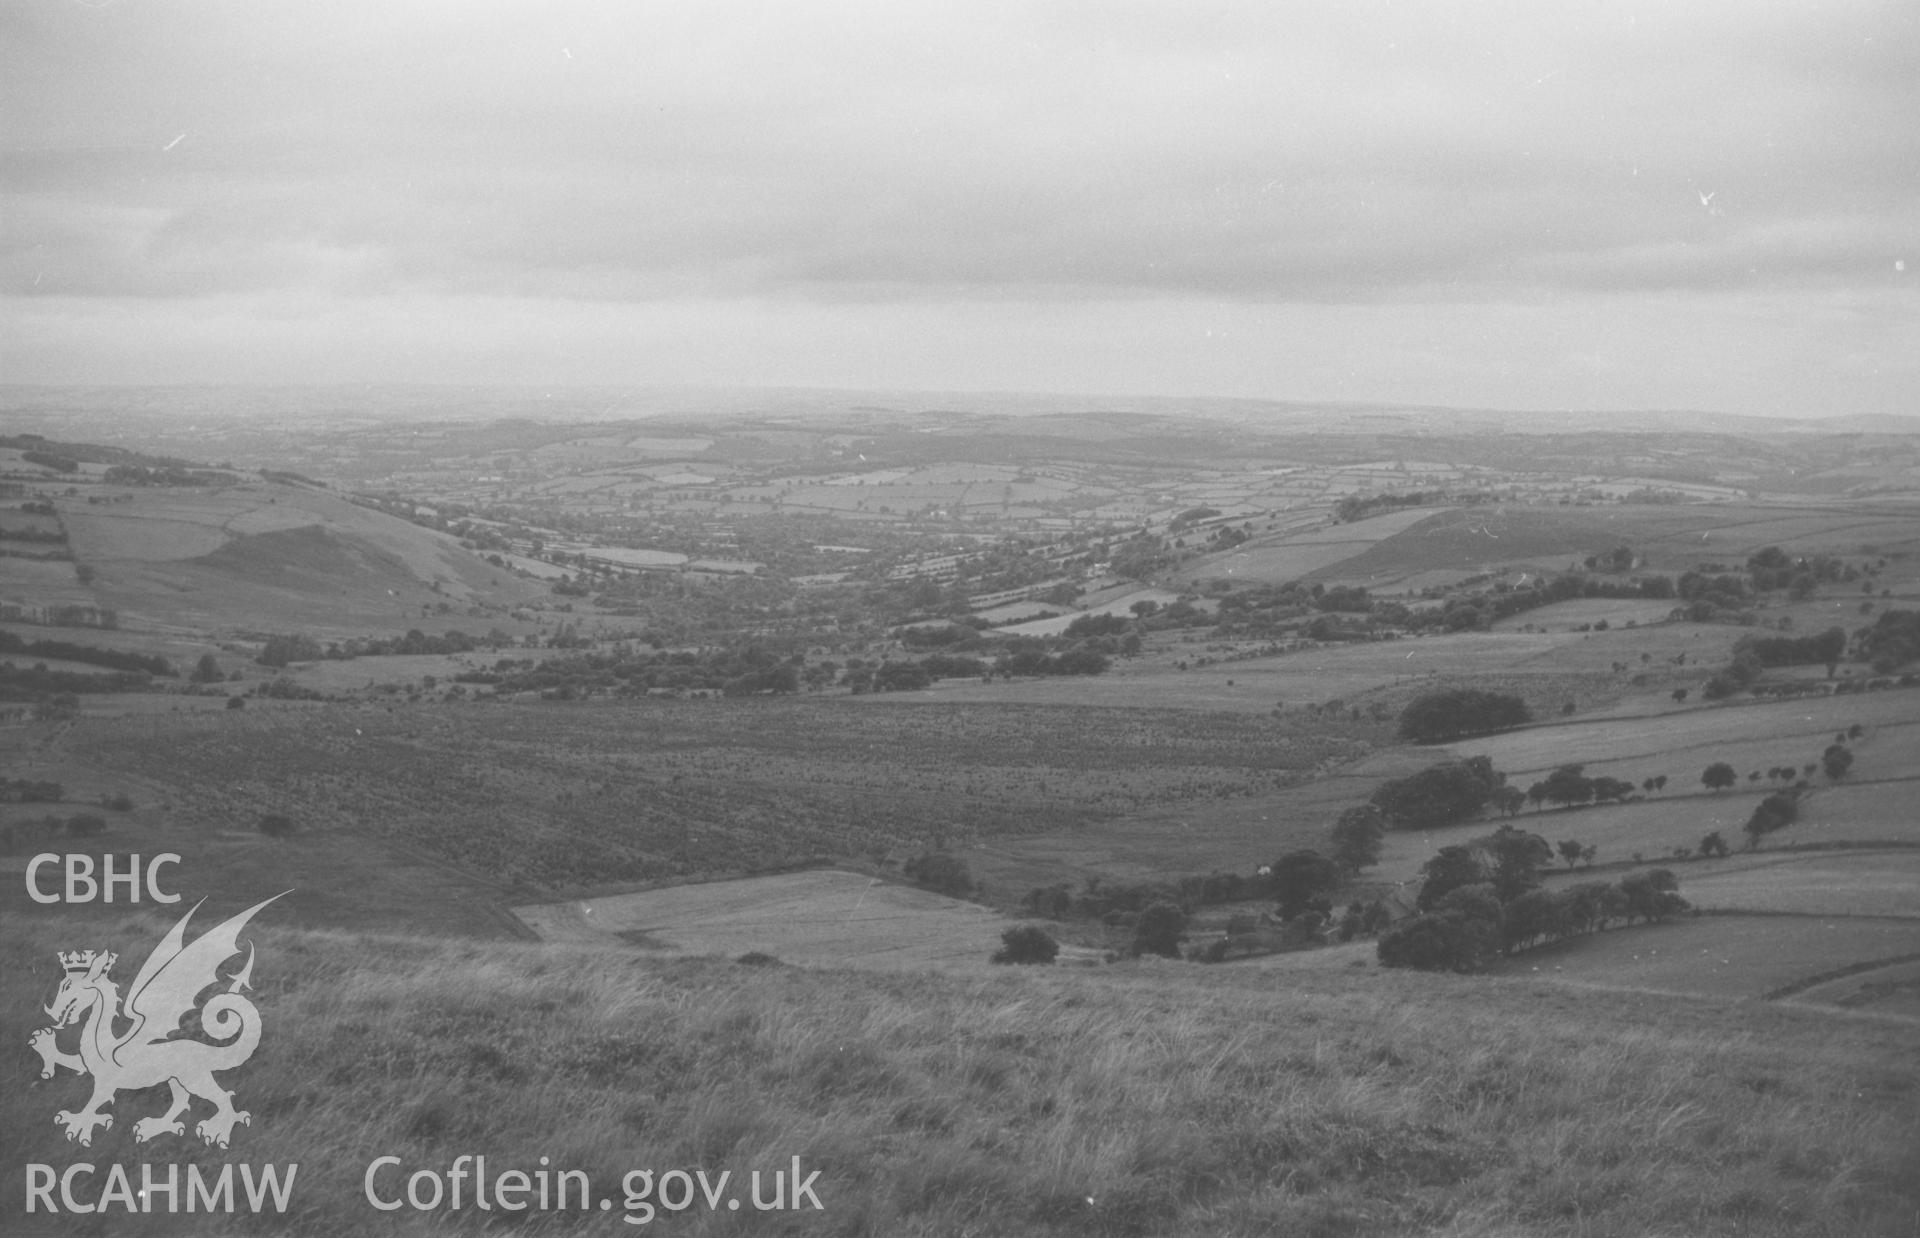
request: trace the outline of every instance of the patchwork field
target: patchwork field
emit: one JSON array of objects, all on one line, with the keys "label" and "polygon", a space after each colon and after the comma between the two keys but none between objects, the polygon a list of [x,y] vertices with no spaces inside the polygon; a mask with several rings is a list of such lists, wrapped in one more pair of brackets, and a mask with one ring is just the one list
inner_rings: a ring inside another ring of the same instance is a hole
[{"label": "patchwork field", "polygon": [[1729,761],[1743,777],[1752,770],[1815,761],[1837,733],[1859,723],[1868,733],[1856,743],[1856,774],[1873,777],[1869,759],[1878,760],[1880,774],[1912,771],[1920,754],[1920,691],[1894,691],[1686,708],[1651,716],[1569,720],[1456,743],[1450,749],[1460,755],[1485,754],[1512,777],[1531,776],[1569,762],[1586,762],[1590,773],[1602,772],[1625,778],[1628,764],[1638,771],[1633,780],[1663,773],[1671,776],[1670,790],[1680,790],[1684,781],[1697,789],[1700,771],[1713,761]]},{"label": "patchwork field", "polygon": [[[1440,567],[1517,568],[1558,571],[1577,566],[1583,558],[1628,544],[1653,570],[1682,572],[1704,561],[1739,561],[1759,547],[1776,543],[1791,553],[1859,553],[1862,544],[1876,545],[1879,553],[1920,545],[1920,515],[1910,507],[1746,505],[1547,507],[1511,505],[1395,514],[1421,516],[1362,552],[1315,568],[1310,579],[1390,588],[1417,574]],[[1361,528],[1366,521],[1342,528]]]},{"label": "patchwork field", "polygon": [[[1204,640],[1155,640],[1141,657],[1120,659],[1099,677],[1064,677],[983,684],[971,679],[948,680],[920,692],[859,697],[860,702],[876,706],[904,701],[996,702],[1125,708],[1172,708],[1258,712],[1327,702],[1384,699],[1400,705],[1423,685],[1466,683],[1521,693],[1542,717],[1555,716],[1567,699],[1575,700],[1583,718],[1591,710],[1611,710],[1627,695],[1635,714],[1677,709],[1668,696],[1672,682],[1695,686],[1729,651],[1740,630],[1720,625],[1662,624],[1656,627],[1589,633],[1567,631],[1471,633],[1328,645],[1275,654],[1264,654],[1256,641],[1231,646]],[[1635,674],[1647,674],[1647,687],[1635,690],[1628,682]],[[1686,653],[1689,668],[1674,668],[1671,658]]]},{"label": "patchwork field", "polygon": [[1011,635],[1026,636],[1054,635],[1063,632],[1081,615],[1113,615],[1131,617],[1130,607],[1141,601],[1150,601],[1162,606],[1174,602],[1180,595],[1163,589],[1145,588],[1134,588],[1120,591],[1118,596],[1089,605],[1070,614],[1059,614],[1052,618],[1035,620],[1008,626],[1000,630]]},{"label": "patchwork field", "polygon": [[651,951],[732,957],[755,951],[806,965],[913,968],[929,966],[983,968],[1010,922],[979,905],[851,872],[819,870],[772,876],[662,888],[649,891],[514,908],[514,913],[545,940],[620,942]]}]

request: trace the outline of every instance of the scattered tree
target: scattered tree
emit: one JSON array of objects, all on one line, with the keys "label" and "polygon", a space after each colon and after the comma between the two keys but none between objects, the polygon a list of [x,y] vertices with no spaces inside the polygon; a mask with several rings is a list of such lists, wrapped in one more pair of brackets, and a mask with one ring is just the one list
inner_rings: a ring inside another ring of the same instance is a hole
[{"label": "scattered tree", "polygon": [[963,898],[973,892],[974,884],[964,861],[943,849],[926,852],[907,861],[903,866],[904,874],[921,887],[956,898]]},{"label": "scattered tree", "polygon": [[1334,861],[1314,850],[1299,850],[1283,856],[1272,865],[1270,876],[1277,904],[1277,914],[1283,919],[1291,919],[1305,912],[1316,898],[1336,888],[1341,880],[1340,868]]},{"label": "scattered tree", "polygon": [[1731,765],[1725,762],[1715,762],[1705,769],[1701,777],[1702,783],[1709,789],[1716,792],[1734,785],[1738,779],[1737,773]]},{"label": "scattered tree", "polygon": [[1345,809],[1330,830],[1330,843],[1333,860],[1348,872],[1355,873],[1378,862],[1386,824],[1384,816],[1378,807],[1368,804]]},{"label": "scattered tree", "polygon": [[1771,793],[1759,803],[1743,827],[1751,849],[1757,850],[1764,835],[1786,827],[1797,819],[1798,807],[1798,794],[1790,789]]},{"label": "scattered tree", "polygon": [[1184,939],[1188,916],[1175,902],[1159,901],[1148,906],[1141,912],[1136,925],[1132,948],[1133,954],[1152,954],[1175,959],[1180,957],[1180,943]]},{"label": "scattered tree", "polygon": [[1854,758],[1850,750],[1842,744],[1837,743],[1829,746],[1823,753],[1821,765],[1823,771],[1830,780],[1838,780],[1844,777],[1852,765]]},{"label": "scattered tree", "polygon": [[1544,798],[1550,802],[1563,805],[1585,803],[1594,797],[1594,781],[1582,775],[1583,765],[1572,764],[1557,767],[1544,782]]},{"label": "scattered tree", "polygon": [[1007,929],[1002,935],[1002,947],[989,958],[991,963],[1030,965],[1051,964],[1058,955],[1059,943],[1041,927],[1030,925],[1023,925]]},{"label": "scattered tree", "polygon": [[1456,888],[1487,883],[1490,875],[1480,855],[1472,848],[1461,845],[1449,845],[1442,848],[1421,867],[1422,885],[1415,904],[1422,911],[1432,910],[1444,896]]}]

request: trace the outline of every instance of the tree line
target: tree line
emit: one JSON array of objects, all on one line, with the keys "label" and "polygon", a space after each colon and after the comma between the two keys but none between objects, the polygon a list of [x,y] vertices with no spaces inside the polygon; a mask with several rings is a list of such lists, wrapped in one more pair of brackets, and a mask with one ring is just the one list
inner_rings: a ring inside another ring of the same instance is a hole
[{"label": "tree line", "polygon": [[177,671],[165,656],[142,654],[55,640],[39,639],[28,641],[13,633],[0,631],[0,655],[15,654],[102,666],[109,669],[141,673],[161,677],[176,677]]},{"label": "tree line", "polygon": [[1423,866],[1416,914],[1399,922],[1381,936],[1376,951],[1383,966],[1455,971],[1473,971],[1499,956],[1573,936],[1604,930],[1612,923],[1658,922],[1689,909],[1671,870],[1653,869],[1630,874],[1615,883],[1587,882],[1563,889],[1545,889],[1540,872],[1551,864],[1555,849],[1542,836],[1503,825],[1494,833],[1468,843],[1444,847]]}]

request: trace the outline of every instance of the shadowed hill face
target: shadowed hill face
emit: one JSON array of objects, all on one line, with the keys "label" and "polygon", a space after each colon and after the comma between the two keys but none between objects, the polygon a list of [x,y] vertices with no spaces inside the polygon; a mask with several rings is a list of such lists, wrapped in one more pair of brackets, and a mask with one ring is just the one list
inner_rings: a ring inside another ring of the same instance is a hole
[{"label": "shadowed hill face", "polygon": [[245,582],[283,588],[343,589],[419,588],[425,585],[398,556],[356,536],[337,534],[318,524],[305,527],[238,537],[214,551],[189,561],[193,564]]},{"label": "shadowed hill face", "polygon": [[314,635],[401,631],[439,617],[455,616],[468,627],[545,593],[543,588],[489,564],[449,536],[326,494],[281,485],[254,483],[206,492],[148,487],[104,505],[74,505],[62,514],[72,533],[75,558],[97,570],[93,601],[118,610],[127,624],[155,623],[224,631],[297,631]]}]

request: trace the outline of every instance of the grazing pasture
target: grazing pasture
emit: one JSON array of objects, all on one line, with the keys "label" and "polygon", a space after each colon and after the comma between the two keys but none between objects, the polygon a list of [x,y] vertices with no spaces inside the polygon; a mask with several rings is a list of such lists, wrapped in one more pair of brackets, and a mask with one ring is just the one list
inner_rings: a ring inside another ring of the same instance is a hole
[{"label": "grazing pasture", "polygon": [[[1619,805],[1526,809],[1511,819],[1498,817],[1439,830],[1393,832],[1386,839],[1378,872],[1384,879],[1415,880],[1420,865],[1439,847],[1482,834],[1505,822],[1555,841],[1571,838],[1597,849],[1597,862],[1617,865],[1639,854],[1650,863],[1667,863],[1676,847],[1693,851],[1708,833],[1717,831],[1731,849],[1746,847],[1742,827],[1765,794],[1764,781],[1716,795],[1697,790],[1654,794],[1643,801]],[[1766,838],[1763,854],[1787,845],[1874,842],[1920,843],[1920,817],[1908,808],[1920,782],[1905,781],[1820,788],[1802,803],[1798,822]],[[1705,864],[1683,870],[1686,875],[1708,870]],[[1684,876],[1689,893],[1695,876]],[[1912,900],[1920,911],[1920,894]]]},{"label": "grazing pasture", "polygon": [[1845,966],[1920,954],[1920,922],[1819,916],[1745,915],[1730,914],[1682,918],[1662,924],[1590,934],[1523,952],[1496,962],[1491,971],[1497,975],[1528,976],[1693,995],[1756,998]]},{"label": "grazing pasture", "polygon": [[1714,872],[1688,868],[1684,883],[1684,895],[1701,909],[1776,912],[1806,915],[1905,916],[1920,924],[1920,849],[1879,852],[1765,852],[1725,862]]},{"label": "grazing pasture", "polygon": [[[1057,677],[985,684],[972,680],[949,680],[917,693],[880,695],[858,698],[873,705],[905,699],[979,703],[1006,701],[1036,704],[1125,708],[1171,708],[1265,712],[1279,705],[1289,710],[1339,700],[1351,705],[1389,698],[1396,706],[1421,689],[1456,680],[1483,687],[1497,682],[1530,698],[1543,715],[1572,697],[1585,706],[1614,700],[1622,679],[1610,667],[1644,648],[1687,642],[1684,634],[1659,637],[1637,630],[1619,635],[1639,640],[1630,646],[1605,643],[1615,633],[1471,633],[1316,646],[1283,653],[1265,654],[1258,643],[1155,642],[1148,656],[1118,659],[1106,674],[1095,677]],[[1684,645],[1698,650],[1702,641]]]},{"label": "grazing pasture", "polygon": [[1492,630],[1502,632],[1529,629],[1552,631],[1566,631],[1603,622],[1614,628],[1623,628],[1630,623],[1641,626],[1664,622],[1678,603],[1670,600],[1644,600],[1593,598],[1557,603],[1503,618],[1492,623]]},{"label": "grazing pasture", "polygon": [[1862,967],[1845,975],[1809,984],[1786,996],[1784,1000],[1811,1005],[1821,1005],[1894,1016],[1920,1021],[1920,958],[1874,967]]},{"label": "grazing pasture", "polygon": [[514,912],[545,940],[623,941],[656,951],[732,957],[755,951],[774,956],[783,962],[819,966],[894,967],[983,967],[1012,923],[979,905],[855,873],[833,870],[814,871],[668,887],[641,892],[514,908]]},{"label": "grazing pasture", "polygon": [[1857,723],[1867,728],[1865,737],[1853,743],[1858,759],[1852,776],[1871,777],[1912,772],[1920,749],[1920,690],[1895,690],[1868,694],[1747,702],[1684,709],[1651,717],[1608,717],[1585,721],[1578,718],[1460,742],[1449,747],[1460,755],[1485,754],[1512,778],[1531,778],[1564,763],[1586,763],[1589,774],[1606,773],[1636,781],[1657,774],[1670,775],[1669,792],[1699,788],[1700,771],[1717,760],[1731,763],[1744,779],[1751,770],[1815,761],[1837,733]]},{"label": "grazing pasture", "polygon": [[1738,564],[1760,546],[1776,544],[1795,554],[1855,554],[1863,543],[1906,548],[1920,541],[1914,510],[1776,504],[1555,507],[1506,505],[1394,514],[1420,517],[1360,553],[1316,567],[1310,579],[1383,588],[1396,586],[1422,572],[1471,566],[1480,571],[1515,569],[1560,571],[1579,566],[1583,558],[1627,544],[1652,571],[1679,572],[1711,560]]}]

